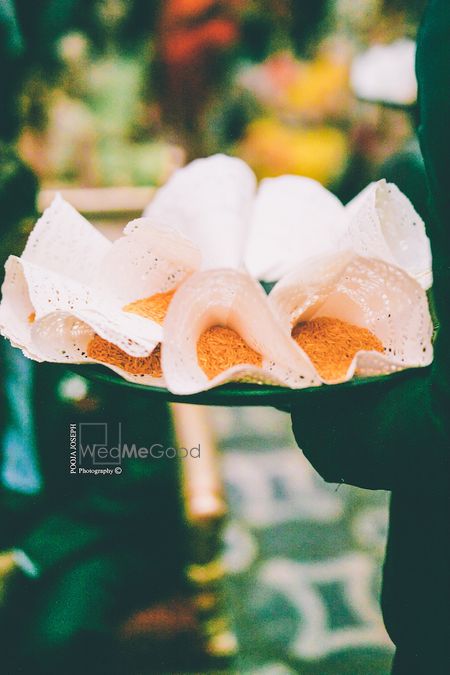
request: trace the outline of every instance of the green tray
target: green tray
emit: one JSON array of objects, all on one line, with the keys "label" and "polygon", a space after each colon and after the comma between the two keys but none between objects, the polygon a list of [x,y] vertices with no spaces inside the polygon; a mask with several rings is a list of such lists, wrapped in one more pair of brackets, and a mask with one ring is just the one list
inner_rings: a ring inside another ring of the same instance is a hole
[{"label": "green tray", "polygon": [[293,403],[300,402],[304,397],[318,394],[322,395],[337,394],[339,391],[363,387],[381,387],[408,377],[414,372],[427,370],[426,368],[414,369],[408,369],[387,375],[355,378],[345,383],[334,385],[325,385],[300,389],[292,389],[287,387],[241,383],[230,383],[205,391],[196,394],[183,396],[173,394],[164,388],[148,386],[127,381],[107,368],[99,365],[78,366],[71,367],[72,371],[90,380],[132,389],[139,390],[150,398],[158,401],[186,403],[210,406],[256,406],[287,407]]}]

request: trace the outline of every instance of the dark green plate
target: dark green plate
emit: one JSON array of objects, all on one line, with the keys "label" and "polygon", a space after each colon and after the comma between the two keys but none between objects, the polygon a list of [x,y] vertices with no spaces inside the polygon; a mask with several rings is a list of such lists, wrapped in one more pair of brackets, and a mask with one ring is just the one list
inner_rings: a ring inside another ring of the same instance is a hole
[{"label": "dark green plate", "polygon": [[164,388],[148,386],[129,382],[105,367],[98,365],[88,365],[86,366],[72,366],[71,370],[82,376],[92,380],[141,391],[150,398],[160,401],[185,403],[212,406],[266,406],[285,407],[294,402],[301,401],[305,396],[316,395],[320,391],[321,395],[357,387],[378,386],[383,386],[390,382],[410,376],[413,371],[417,372],[417,369],[410,369],[387,375],[364,378],[355,378],[345,383],[334,385],[325,385],[301,389],[291,389],[286,387],[240,383],[229,383],[206,391],[191,395],[183,396],[173,394]]}]

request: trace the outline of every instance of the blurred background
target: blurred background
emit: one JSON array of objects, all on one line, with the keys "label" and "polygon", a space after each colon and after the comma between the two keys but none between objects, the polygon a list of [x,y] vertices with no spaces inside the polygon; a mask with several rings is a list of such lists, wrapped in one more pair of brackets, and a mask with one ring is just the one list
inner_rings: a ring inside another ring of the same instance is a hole
[{"label": "blurred background", "polygon": [[[167,461],[137,477],[140,490],[113,496],[107,522],[103,506],[97,510],[98,480],[76,493],[63,489],[50,494],[46,479],[30,490],[3,477],[0,488],[0,639],[13,645],[5,673],[66,673],[69,653],[75,672],[139,674],[154,673],[258,673],[270,675],[388,675],[393,650],[383,626],[378,601],[387,523],[388,494],[325,484],[313,471],[292,440],[289,415],[270,409],[153,409],[144,396],[118,401],[119,394],[59,368],[20,370],[5,345],[0,370],[3,383],[0,464],[7,461],[12,420],[28,419],[28,437],[17,446],[33,446],[38,456],[57,452],[65,437],[63,421],[120,420],[137,434],[154,433],[196,444],[203,438],[201,461]],[[195,158],[218,152],[242,157],[260,178],[290,173],[316,178],[346,203],[371,181],[384,177],[397,183],[426,219],[422,161],[415,136],[416,96],[413,66],[414,40],[426,0],[34,0],[0,0],[0,156],[1,262],[12,252],[20,252],[29,228],[57,190],[112,239],[127,221],[141,214],[155,190],[178,167]],[[23,584],[3,561],[11,546],[39,559],[43,550],[61,550],[60,536],[71,553]],[[99,536],[94,553],[82,543],[93,520],[102,532],[112,525],[128,528],[130,516],[114,506],[126,497],[144,504],[128,541],[112,544]],[[115,594],[128,598],[114,614],[101,593],[86,608],[73,600],[114,579]],[[395,47],[390,56],[356,71],[356,60],[374,46]],[[67,511],[68,494],[75,507],[88,490],[94,511],[81,507],[55,527],[46,526]],[[60,411],[60,424],[53,435],[42,436],[52,404]],[[34,666],[17,663],[22,641],[34,659]],[[36,531],[39,543],[28,550],[16,533],[29,537]],[[22,586],[36,597],[29,609],[25,603]],[[18,608],[26,607],[27,630]],[[102,564],[88,571],[101,552]],[[2,584],[13,589],[2,599]],[[46,504],[36,517],[35,504]]]}]

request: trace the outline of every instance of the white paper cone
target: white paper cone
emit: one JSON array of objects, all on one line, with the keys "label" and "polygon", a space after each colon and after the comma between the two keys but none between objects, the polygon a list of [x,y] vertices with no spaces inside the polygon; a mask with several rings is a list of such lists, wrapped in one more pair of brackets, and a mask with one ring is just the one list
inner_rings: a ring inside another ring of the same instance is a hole
[{"label": "white paper cone", "polygon": [[78,212],[58,194],[54,199],[52,203],[44,212],[33,228],[21,257],[27,261],[85,284],[89,284],[96,274],[101,261],[111,246],[110,242]]},{"label": "white paper cone", "polygon": [[424,289],[428,289],[432,284],[432,260],[430,243],[425,231],[424,222],[414,209],[408,198],[393,184],[381,180],[370,185],[357,196],[346,208],[349,225],[349,240],[357,255],[373,258],[378,258],[401,268],[417,280]]},{"label": "white paper cone", "polygon": [[10,256],[5,265],[5,277],[2,287],[2,301],[0,305],[0,334],[10,340],[12,345],[21,349],[27,357],[40,361],[45,360],[36,351],[32,344],[30,319],[35,311],[30,299],[27,282],[24,276],[20,259],[14,256]]},{"label": "white paper cone", "polygon": [[[57,346],[61,344],[60,335],[52,337],[51,328],[60,326],[58,316],[46,321],[44,331],[40,324],[42,319],[52,314],[70,315],[73,319],[86,324],[101,337],[117,346],[131,356],[142,357],[148,356],[163,338],[163,327],[154,321],[123,309],[127,304],[175,288],[191,273],[200,266],[200,253],[190,242],[174,231],[154,228],[145,218],[129,224],[127,234],[112,244],[60,197],[56,197],[33,229],[21,258],[11,257],[7,264],[0,314],[0,328],[3,334],[33,358],[67,362],[68,358],[79,359],[84,348],[72,351]],[[39,348],[32,338],[39,336]],[[45,347],[44,340],[50,341]]]},{"label": "white paper cone", "polygon": [[246,257],[246,264],[249,271],[256,279],[267,281],[276,281],[309,258],[333,252],[339,249],[346,231],[345,214],[344,207],[336,197],[317,182],[308,178],[289,175],[263,180],[259,188],[253,208],[249,240]]},{"label": "white paper cone", "polygon": [[95,332],[91,326],[72,315],[61,312],[55,312],[45,317],[32,325],[31,330],[33,345],[39,352],[41,359],[46,361],[82,364],[92,364],[96,363],[106,367],[119,375],[127,381],[152,386],[165,387],[164,378],[156,378],[149,375],[134,375],[117,366],[93,359],[88,356],[89,344],[94,336]]},{"label": "white paper cone", "polygon": [[129,223],[125,229],[125,235],[115,241],[102,260],[99,269],[98,285],[107,293],[119,299],[123,305],[136,300],[175,289],[193,272],[199,269],[201,264],[201,255],[198,249],[187,239],[175,231],[154,226],[151,218],[140,218]]},{"label": "white paper cone", "polygon": [[358,352],[344,377],[329,383],[348,380],[354,375],[356,368],[361,375],[379,375],[410,367],[419,367],[429,365],[433,357],[432,338],[433,328],[426,295],[418,283],[403,271],[379,260],[354,257],[350,252],[319,260],[312,260],[299,271],[285,277],[272,290],[269,300],[285,330],[290,332],[298,322],[320,317],[336,318],[370,330],[383,344],[385,352]]},{"label": "white paper cone", "polygon": [[223,267],[239,268],[242,263],[256,181],[254,174],[242,160],[221,155],[215,155],[206,159],[200,159],[175,172],[166,185],[160,188],[146,210],[145,215],[151,217],[155,223],[163,224],[178,230],[189,239],[201,250],[204,269]]},{"label": "white paper cone", "polygon": [[[230,380],[278,384],[300,388],[320,384],[310,362],[295,346],[288,335],[283,331],[275,320],[266,296],[261,287],[247,274],[233,270],[214,270],[195,274],[181,287],[174,297],[165,321],[165,338],[162,354],[163,371],[168,388],[175,394],[189,394],[208,389]],[[234,329],[248,345],[263,357],[262,368],[247,365],[235,366],[209,380],[199,365],[197,355],[197,342],[203,331],[214,325],[223,325]]]}]

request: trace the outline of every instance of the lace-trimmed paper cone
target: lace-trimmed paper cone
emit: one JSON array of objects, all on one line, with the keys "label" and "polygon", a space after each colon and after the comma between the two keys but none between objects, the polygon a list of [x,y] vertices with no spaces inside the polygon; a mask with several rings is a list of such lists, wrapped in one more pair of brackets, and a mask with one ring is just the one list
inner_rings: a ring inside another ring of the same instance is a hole
[{"label": "lace-trimmed paper cone", "polygon": [[426,234],[424,222],[414,209],[408,198],[393,184],[381,180],[371,184],[349,203],[346,208],[349,227],[349,243],[358,255],[373,258],[378,258],[407,271],[425,289],[431,288],[432,282],[432,260],[430,243]]},{"label": "lace-trimmed paper cone", "polygon": [[275,178],[265,179],[261,182],[253,207],[249,239],[247,248],[246,261],[247,268],[254,278],[270,282],[276,281],[309,258],[338,251],[341,246],[346,232],[345,210],[339,199],[317,182],[308,178],[288,175]]},{"label": "lace-trimmed paper cone", "polygon": [[331,379],[321,378],[324,383],[331,384],[349,380],[356,373],[362,376],[380,375],[411,367],[429,366],[433,358],[432,339],[433,328],[426,295],[418,283],[402,270],[379,260],[354,257],[352,253],[343,253],[320,260],[312,260],[299,271],[288,275],[275,286],[269,296],[269,301],[278,317],[282,327],[288,334],[300,323],[323,317],[331,317],[368,330],[376,337],[383,347],[383,352],[373,351],[357,351],[344,376]]},{"label": "lace-trimmed paper cone", "polygon": [[126,225],[124,236],[116,240],[104,258],[100,266],[99,282],[107,292],[120,299],[125,304],[144,298],[174,290],[193,272],[199,269],[201,264],[201,255],[198,249],[187,239],[175,231],[154,226],[151,218],[139,218]]},{"label": "lace-trimmed paper cone", "polygon": [[35,309],[30,299],[27,281],[23,272],[21,259],[10,255],[5,265],[5,277],[2,287],[2,301],[0,305],[0,331],[3,336],[9,339],[13,346],[21,349],[27,357],[37,361],[44,361],[44,356],[37,354],[37,348],[33,347],[31,335],[31,320],[34,319]]},{"label": "lace-trimmed paper cone", "polygon": [[82,284],[88,284],[94,279],[101,261],[111,246],[109,240],[105,237],[68,203],[58,193],[51,204],[44,212],[35,225],[29,237],[21,258],[45,269],[75,280]]},{"label": "lace-trimmed paper cone", "polygon": [[[168,312],[164,326],[165,338],[162,354],[163,371],[167,386],[175,394],[187,395],[208,389],[229,381],[240,381],[276,384],[299,388],[321,384],[309,361],[280,327],[275,319],[264,291],[249,275],[233,270],[214,270],[195,274],[186,281],[176,294]],[[240,363],[209,379],[199,363],[198,346],[200,338],[210,328],[220,326],[236,332],[254,356],[259,357],[258,366],[252,357],[252,364]]]},{"label": "lace-trimmed paper cone", "polygon": [[[0,311],[0,330],[27,354],[41,360],[45,359],[32,343],[33,332],[27,324],[38,324],[43,317],[55,312],[65,312],[88,324],[105,339],[122,346],[134,355],[146,355],[153,349],[162,336],[162,329],[157,325],[158,334],[149,335],[148,324],[142,318],[123,312],[118,301],[111,295],[101,291],[96,282],[102,261],[113,245],[58,195],[36,224],[29,238],[21,258],[10,257],[7,265]],[[52,360],[68,361],[67,355],[61,354],[59,358],[54,356]]]},{"label": "lace-trimmed paper cone", "polygon": [[[99,337],[90,325],[65,312],[56,312],[48,315],[31,326],[31,332],[34,344],[38,349],[43,360],[60,362],[62,354],[66,362],[75,363],[99,363],[109,368],[128,381],[153,386],[164,386],[160,362],[160,353],[159,346],[146,356],[131,356],[122,351],[112,343]],[[160,373],[157,377],[147,374],[134,374],[123,368],[118,366],[117,363],[122,363],[126,366],[131,365],[136,371],[136,360],[143,371],[148,371],[152,363],[153,370]],[[103,359],[91,357],[93,340],[100,342],[100,349],[108,359],[115,362],[113,364]]]},{"label": "lace-trimmed paper cone", "polygon": [[252,171],[242,160],[221,155],[215,155],[209,158],[196,160],[175,172],[166,185],[159,189],[144,213],[159,223],[163,223],[178,230],[187,237],[201,250],[204,269],[224,267],[238,268],[242,263],[250,216],[252,203],[256,186],[256,179]]},{"label": "lace-trimmed paper cone", "polygon": [[[36,328],[44,317],[63,312],[89,324],[93,330],[105,339],[125,348],[131,355],[142,356],[148,354],[162,338],[162,327],[155,324],[154,330],[149,330],[150,322],[138,316],[123,312],[117,302],[92,288],[11,255],[5,267],[6,271],[5,280],[2,288],[3,296],[0,308],[0,328],[3,335],[11,339],[14,343],[39,357],[44,359],[32,344],[32,335],[31,326]],[[59,358],[49,343],[47,352],[55,354],[51,360],[64,362],[68,360],[68,356],[62,353]],[[51,342],[51,335],[47,330],[47,337]]]},{"label": "lace-trimmed paper cone", "polygon": [[87,360],[84,335],[98,336],[132,358],[148,358],[163,338],[162,320],[153,320],[130,302],[148,299],[148,295],[172,290],[189,274],[200,265],[200,253],[178,233],[158,230],[145,221],[136,221],[129,229],[129,234],[111,244],[69,205],[58,196],[38,222],[30,236],[21,258],[10,257],[7,263],[2,302],[0,306],[0,330],[30,358],[60,362],[83,362]]}]

